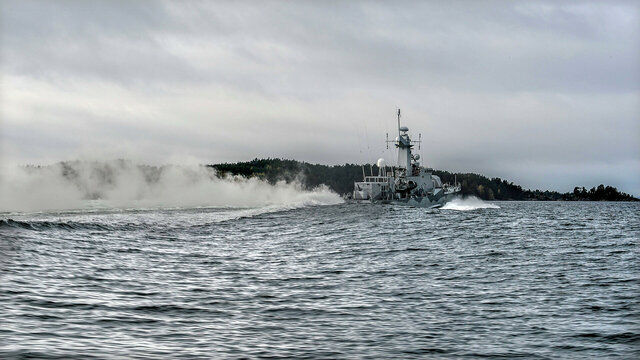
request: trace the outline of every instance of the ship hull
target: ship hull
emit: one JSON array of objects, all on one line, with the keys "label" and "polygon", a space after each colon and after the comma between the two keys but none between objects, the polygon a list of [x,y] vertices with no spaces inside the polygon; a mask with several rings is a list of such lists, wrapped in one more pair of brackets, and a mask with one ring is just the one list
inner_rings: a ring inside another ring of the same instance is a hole
[{"label": "ship hull", "polygon": [[359,203],[384,204],[391,204],[423,208],[440,208],[459,194],[459,192],[453,192],[444,195],[436,199],[432,198],[428,196],[419,197],[413,196],[409,198],[401,199],[393,199],[389,200],[385,199],[375,200],[350,200],[350,202]]},{"label": "ship hull", "polygon": [[453,199],[457,193],[449,193],[451,194],[446,194],[438,198],[432,198],[428,196],[419,197],[413,196],[407,199],[395,199],[391,201],[392,204],[396,204],[410,206],[414,207],[429,208],[437,208],[441,207],[449,201]]}]

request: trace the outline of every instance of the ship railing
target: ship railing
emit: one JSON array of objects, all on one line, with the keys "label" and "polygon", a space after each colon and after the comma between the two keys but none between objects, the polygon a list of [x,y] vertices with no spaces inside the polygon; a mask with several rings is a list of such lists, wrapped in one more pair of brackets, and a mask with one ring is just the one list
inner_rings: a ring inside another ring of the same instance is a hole
[{"label": "ship railing", "polygon": [[364,178],[364,182],[373,183],[388,183],[390,178],[386,176],[367,176]]}]

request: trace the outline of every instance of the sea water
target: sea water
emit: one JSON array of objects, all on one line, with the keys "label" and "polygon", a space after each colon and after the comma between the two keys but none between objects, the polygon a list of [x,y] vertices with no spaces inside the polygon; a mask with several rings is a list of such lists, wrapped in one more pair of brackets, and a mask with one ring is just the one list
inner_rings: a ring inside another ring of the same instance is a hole
[{"label": "sea water", "polygon": [[304,358],[448,358],[497,356],[507,358],[637,358],[640,347],[640,203],[501,202],[457,201],[437,210],[390,205],[299,203],[280,206],[120,209],[93,206],[89,210],[0,214],[0,358],[237,358],[281,357]]}]

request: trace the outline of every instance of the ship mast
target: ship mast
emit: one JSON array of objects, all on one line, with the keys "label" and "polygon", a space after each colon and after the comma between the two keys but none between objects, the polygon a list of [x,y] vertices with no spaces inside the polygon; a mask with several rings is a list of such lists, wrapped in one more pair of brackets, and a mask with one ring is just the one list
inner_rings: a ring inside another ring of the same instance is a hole
[{"label": "ship mast", "polygon": [[421,134],[419,134],[419,141],[412,141],[408,133],[409,129],[406,127],[401,126],[400,120],[401,114],[401,110],[399,109],[397,110],[398,132],[398,136],[395,141],[389,140],[387,132],[387,139],[386,141],[388,150],[389,143],[393,143],[398,149],[397,167],[408,169],[411,167],[411,162],[413,158],[411,149],[415,143],[420,146],[421,142]]},{"label": "ship mast", "polygon": [[400,139],[401,134],[400,131],[400,121],[401,111],[398,107],[397,113],[398,127],[398,138]]}]

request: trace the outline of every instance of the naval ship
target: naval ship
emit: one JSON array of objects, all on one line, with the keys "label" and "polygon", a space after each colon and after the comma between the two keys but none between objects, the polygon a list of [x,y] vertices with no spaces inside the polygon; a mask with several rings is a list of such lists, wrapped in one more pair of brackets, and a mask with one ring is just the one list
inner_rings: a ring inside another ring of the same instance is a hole
[{"label": "naval ship", "polygon": [[440,207],[460,193],[461,189],[460,184],[456,182],[452,185],[443,183],[438,176],[432,174],[433,169],[421,167],[419,154],[412,154],[412,149],[416,143],[420,150],[421,138],[421,133],[417,142],[410,139],[408,127],[400,125],[400,109],[397,113],[398,119],[398,136],[394,141],[390,141],[387,133],[387,149],[390,143],[394,144],[398,151],[397,166],[387,167],[384,159],[377,160],[378,175],[374,177],[372,169],[369,177],[366,175],[363,166],[363,181],[354,183],[354,189],[351,199],[358,201],[363,201],[375,203],[387,203],[402,204],[411,206],[435,208]]}]

